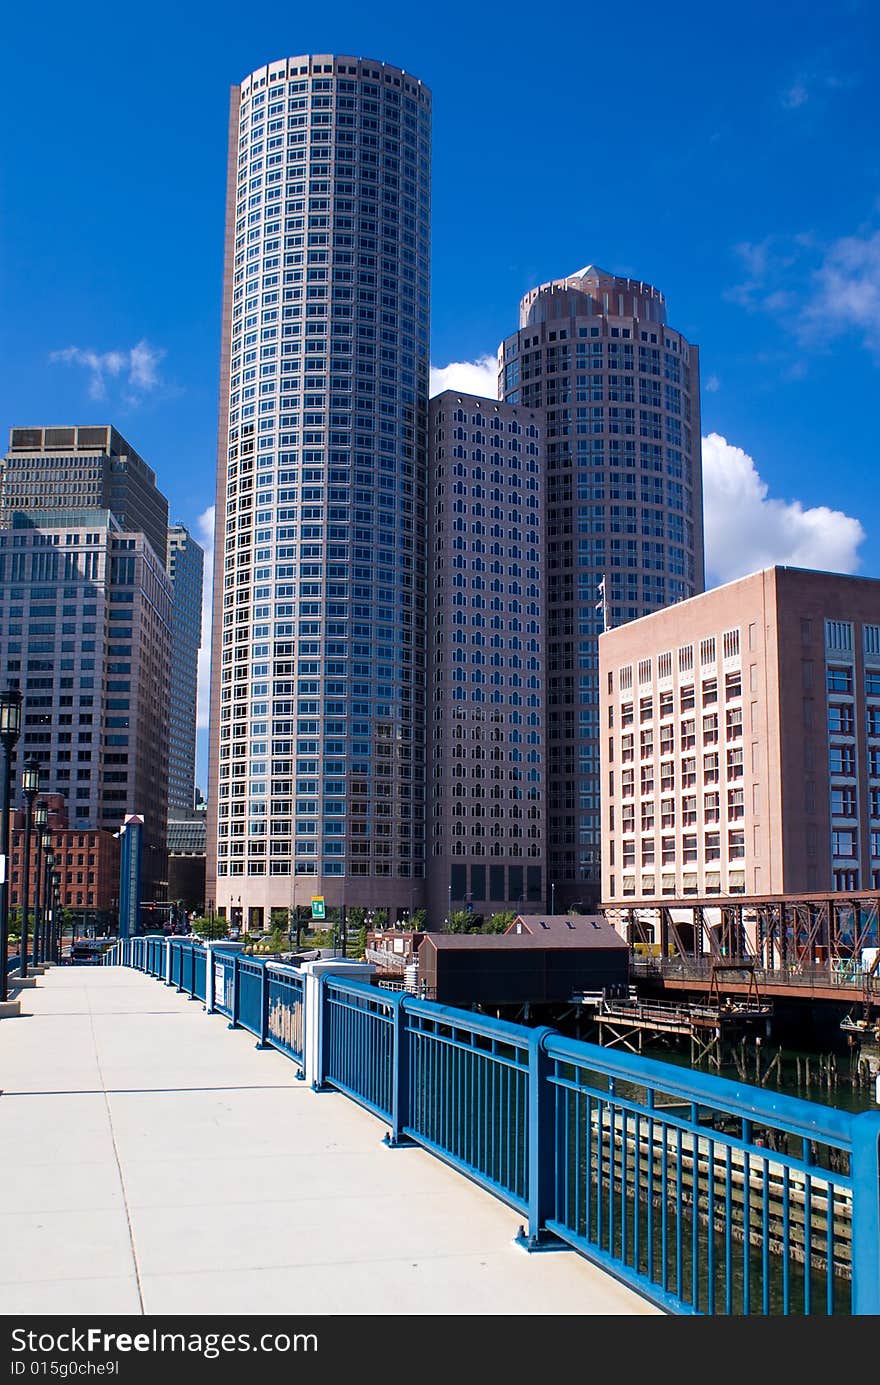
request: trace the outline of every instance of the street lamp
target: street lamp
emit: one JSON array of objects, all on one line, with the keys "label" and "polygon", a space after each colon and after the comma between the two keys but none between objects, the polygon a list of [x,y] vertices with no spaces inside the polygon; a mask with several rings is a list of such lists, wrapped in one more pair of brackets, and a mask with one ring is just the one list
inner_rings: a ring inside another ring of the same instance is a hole
[{"label": "street lamp", "polygon": [[43,870],[42,845],[43,834],[48,820],[48,810],[45,803],[39,803],[35,806],[33,816],[35,831],[35,887],[34,910],[34,935],[33,958],[35,964],[45,960],[45,940],[42,927],[41,912],[42,878]]},{"label": "street lamp", "polygon": [[50,912],[51,902],[48,858],[52,850],[53,840],[51,831],[46,826],[41,833],[40,842],[42,850],[42,869],[43,907],[42,942],[42,952],[45,960],[52,960],[50,942]]},{"label": "street lamp", "polygon": [[45,832],[42,839],[45,856],[45,900],[48,928],[46,942],[46,955],[48,960],[55,960],[54,934],[55,930],[55,914],[54,901],[52,897],[52,868],[54,864],[54,854],[52,850],[51,833]]},{"label": "street lamp", "polygon": [[21,732],[22,718],[22,696],[19,689],[8,686],[0,692],[0,860],[2,864],[0,871],[0,1002],[5,1002],[8,998],[7,964],[8,960],[8,904],[10,844],[10,799],[11,757]]},{"label": "street lamp", "polygon": [[551,906],[550,911],[552,917],[555,913],[555,882],[551,882]]},{"label": "street lamp", "polygon": [[[25,803],[25,821],[22,860],[21,915],[22,919],[19,975],[23,978],[27,978],[28,950],[28,927],[30,907],[30,865],[34,802],[39,791],[40,777],[40,763],[31,755],[23,762],[21,782]],[[33,951],[36,955],[36,919],[34,925],[35,942]]]},{"label": "street lamp", "polygon": [[[53,918],[57,915],[57,923],[55,931],[55,961],[61,962],[61,934],[63,927],[61,912],[61,897],[60,888],[61,878],[60,873],[57,869],[53,869],[52,874],[54,904],[53,909]],[[73,947],[71,941],[71,962],[73,958]],[[53,852],[53,859],[60,859],[60,855],[56,858]]]}]

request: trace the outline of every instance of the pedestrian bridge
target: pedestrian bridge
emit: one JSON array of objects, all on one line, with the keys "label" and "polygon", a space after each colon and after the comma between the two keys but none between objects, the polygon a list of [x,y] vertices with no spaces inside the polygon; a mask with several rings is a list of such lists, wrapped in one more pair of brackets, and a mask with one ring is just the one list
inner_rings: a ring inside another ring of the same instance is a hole
[{"label": "pedestrian bridge", "polygon": [[7,1179],[0,1270],[5,1310],[162,1313],[281,1312],[419,1314],[631,1314],[667,1311],[725,1314],[844,1314],[880,1312],[880,1115],[848,1113],[446,1007],[369,986],[343,963],[294,969],[176,940],[136,939],[119,947],[110,967],[54,968],[22,1000],[23,1017],[0,1024],[0,1131]]}]

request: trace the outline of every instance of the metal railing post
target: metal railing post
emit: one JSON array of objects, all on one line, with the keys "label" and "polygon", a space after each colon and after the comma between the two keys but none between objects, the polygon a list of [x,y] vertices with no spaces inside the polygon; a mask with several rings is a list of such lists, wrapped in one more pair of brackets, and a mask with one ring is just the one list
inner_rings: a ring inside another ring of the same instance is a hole
[{"label": "metal railing post", "polygon": [[851,1312],[855,1315],[880,1315],[880,1113],[866,1112],[854,1118],[852,1132],[851,1292],[852,1296]]},{"label": "metal railing post", "polygon": [[213,1013],[214,1007],[214,954],[211,945],[205,944],[205,1009],[206,1013]]},{"label": "metal railing post", "polygon": [[196,964],[195,945],[191,943],[190,950],[190,994],[189,998],[192,1000],[196,999],[195,982]]},{"label": "metal railing post", "polygon": [[256,1046],[259,1049],[269,1048],[268,1038],[269,1026],[269,979],[268,964],[264,961],[262,970],[261,983],[260,1028],[259,1040]]},{"label": "metal railing post", "polygon": [[392,1148],[413,1144],[403,1133],[410,1122],[409,1109],[409,1072],[410,1066],[409,1037],[405,995],[401,994],[393,997],[394,1004],[393,1017],[392,1082],[392,1126],[385,1138],[385,1144]]},{"label": "metal railing post", "polygon": [[325,1090],[326,1065],[325,1038],[325,1032],[329,1027],[326,1022],[328,1009],[327,992],[326,988],[327,978],[321,974],[317,978],[317,1002],[313,1034],[316,1044],[314,1068],[313,1090]]},{"label": "metal railing post", "polygon": [[172,983],[171,979],[172,965],[172,947],[171,938],[165,939],[165,984],[170,986]]},{"label": "metal railing post", "polygon": [[231,1014],[229,1028],[234,1028],[239,1027],[239,963],[238,954],[233,954],[232,979],[232,995]]},{"label": "metal railing post", "polygon": [[[528,1042],[529,1057],[528,1104],[528,1234],[524,1247],[531,1251],[550,1248],[562,1248],[562,1243],[546,1231],[546,1222],[554,1218],[556,1189],[555,1148],[556,1141],[555,1116],[555,1090],[549,1080],[553,1065],[545,1050],[545,1039],[556,1032],[548,1026],[530,1031]],[[523,1241],[522,1230],[517,1240]]]}]

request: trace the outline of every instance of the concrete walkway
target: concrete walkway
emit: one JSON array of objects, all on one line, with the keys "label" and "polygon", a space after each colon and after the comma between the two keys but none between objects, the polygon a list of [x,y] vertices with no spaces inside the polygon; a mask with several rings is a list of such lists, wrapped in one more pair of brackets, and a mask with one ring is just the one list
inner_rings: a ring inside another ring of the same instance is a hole
[{"label": "concrete walkway", "polygon": [[388,1150],[382,1143],[385,1125],[339,1093],[316,1094],[296,1079],[294,1065],[274,1051],[257,1051],[252,1036],[151,978],[124,968],[64,967],[48,971],[35,989],[21,992],[22,1017],[0,1022],[0,1301],[3,1313],[179,1314],[265,1313],[478,1315],[647,1314],[656,1309],[572,1252],[529,1255],[512,1243],[522,1217],[419,1148]]}]

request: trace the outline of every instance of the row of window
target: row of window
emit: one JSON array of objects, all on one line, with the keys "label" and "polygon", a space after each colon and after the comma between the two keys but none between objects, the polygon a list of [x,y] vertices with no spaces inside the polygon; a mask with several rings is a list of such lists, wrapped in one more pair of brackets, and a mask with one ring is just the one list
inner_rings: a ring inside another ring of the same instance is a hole
[{"label": "row of window", "polygon": [[[660,720],[675,714],[675,693],[673,689],[664,690],[639,698],[638,710],[640,722],[650,721],[654,718],[655,703]],[[723,683],[725,700],[731,700],[742,696],[742,675],[740,669],[725,674]],[[704,707],[719,702],[719,681],[717,677],[703,679],[700,686],[701,703]],[[694,709],[696,704],[696,689],[693,683],[681,686],[678,691],[678,705],[681,712]],[[634,701],[621,702],[619,710],[620,726],[632,725],[635,718]],[[609,727],[614,725],[614,707],[609,705]],[[609,693],[612,689],[611,680],[613,676],[609,671]]]},{"label": "row of window", "polygon": [[[659,860],[662,865],[697,864],[701,861],[722,861],[722,849],[726,850],[726,860],[739,860],[745,858],[745,831],[740,829],[730,829],[725,833],[713,831],[703,833],[701,842],[696,833],[685,833],[679,842],[675,836],[662,836],[660,844]],[[655,837],[643,837],[639,843],[634,839],[623,841],[620,845],[620,863],[623,867],[636,865],[637,848],[643,866],[653,864],[658,860]],[[608,859],[611,866],[616,864],[618,842],[611,840],[608,844]]]}]

